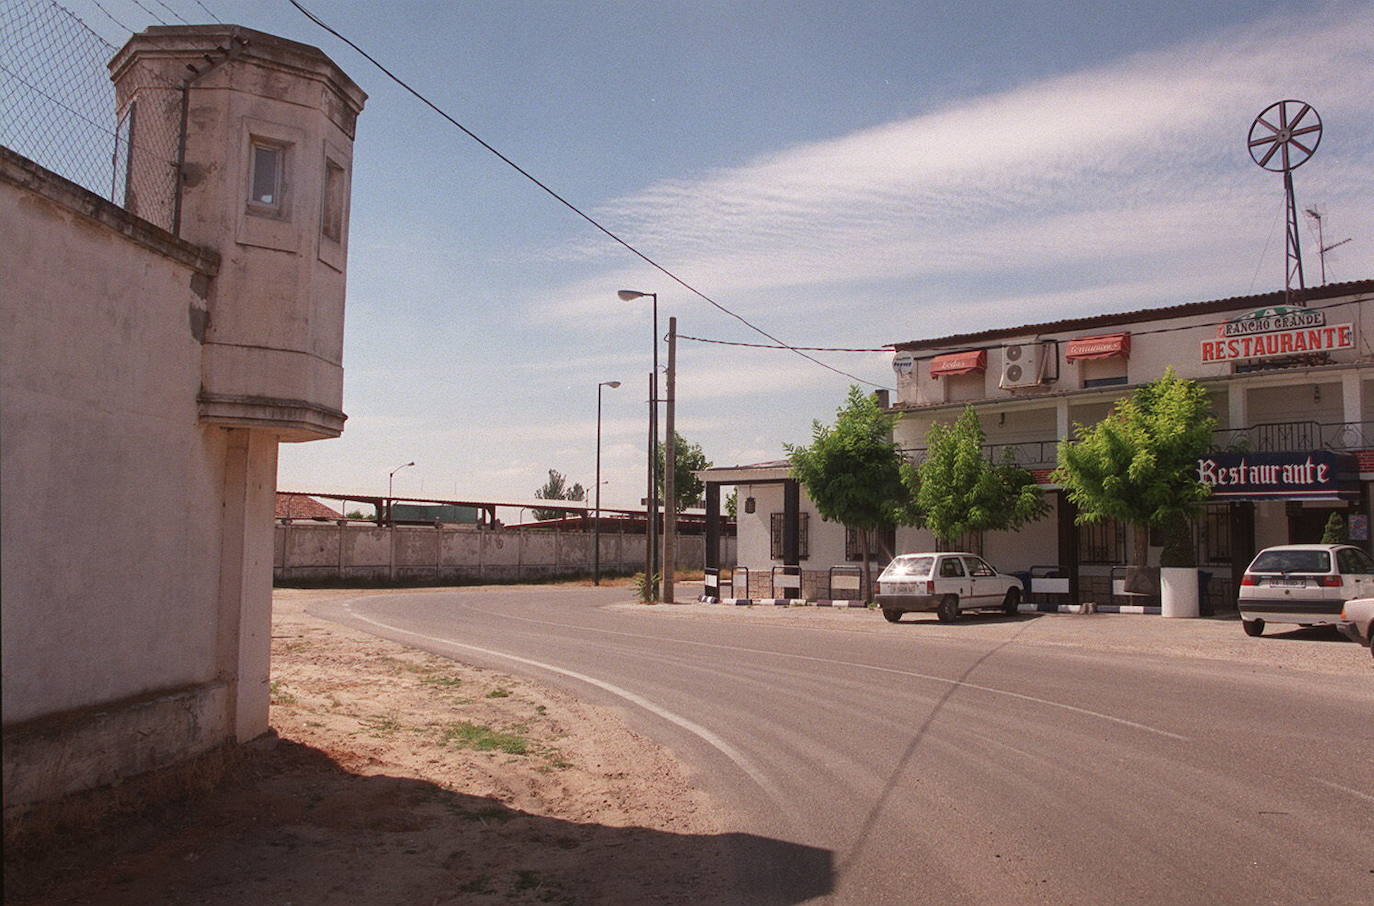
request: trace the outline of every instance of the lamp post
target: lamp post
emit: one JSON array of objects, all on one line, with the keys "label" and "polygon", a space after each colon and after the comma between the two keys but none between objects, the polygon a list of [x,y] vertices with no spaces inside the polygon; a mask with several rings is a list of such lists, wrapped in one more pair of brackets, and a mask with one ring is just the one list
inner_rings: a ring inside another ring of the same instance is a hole
[{"label": "lamp post", "polygon": [[388,481],[387,516],[387,521],[390,525],[393,521],[392,515],[393,503],[392,499],[395,474],[405,468],[414,466],[416,462],[412,461],[399,466],[389,472]]},{"label": "lamp post", "polygon": [[599,585],[600,517],[601,505],[601,434],[602,412],[602,388],[609,387],[614,390],[620,387],[620,381],[606,381],[598,384],[597,393],[596,461],[596,481],[593,558],[593,585]]},{"label": "lamp post", "polygon": [[652,299],[653,325],[653,370],[650,377],[649,398],[650,414],[647,462],[648,480],[648,492],[646,498],[646,582],[654,575],[657,558],[657,518],[658,510],[656,449],[658,441],[658,409],[657,388],[659,339],[657,309],[657,293],[623,289],[616,293],[623,302],[648,297]]}]

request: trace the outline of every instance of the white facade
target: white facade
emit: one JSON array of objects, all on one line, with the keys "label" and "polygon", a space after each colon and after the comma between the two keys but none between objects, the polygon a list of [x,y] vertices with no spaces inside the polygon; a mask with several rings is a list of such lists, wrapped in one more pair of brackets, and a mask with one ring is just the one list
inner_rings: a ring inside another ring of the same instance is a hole
[{"label": "white facade", "polygon": [[[893,437],[913,461],[920,462],[931,425],[951,422],[970,404],[979,415],[991,453],[998,458],[1007,450],[1040,480],[1052,509],[1044,519],[1016,533],[988,533],[976,541],[986,557],[1003,571],[1029,571],[1033,566],[1073,568],[1087,593],[1107,594],[1113,567],[1125,566],[1124,553],[1095,551],[1081,564],[1084,542],[1049,477],[1058,443],[1071,437],[1075,426],[1099,422],[1117,400],[1172,368],[1179,376],[1200,382],[1211,397],[1218,420],[1218,450],[1240,443],[1245,449],[1301,458],[1307,451],[1339,454],[1359,466],[1358,499],[1300,499],[1321,495],[1278,492],[1243,512],[1234,512],[1230,501],[1218,493],[1198,528],[1200,553],[1214,557],[1201,565],[1226,580],[1250,549],[1293,540],[1311,540],[1330,511],[1370,520],[1369,484],[1374,478],[1374,280],[1308,289],[1302,310],[1288,315],[1273,310],[1286,302],[1279,293],[1007,328],[893,344],[897,394],[889,409],[900,416]],[[783,562],[769,543],[767,512],[781,511],[782,484],[770,484],[749,492],[760,501],[760,513],[739,516],[739,563],[759,573]],[[818,520],[803,490],[797,512],[809,514],[807,572],[845,562],[842,527]],[[786,478],[785,462],[706,471],[702,477],[719,485],[743,482],[762,468],[773,481]],[[925,530],[901,526],[896,533],[898,551],[935,550],[936,540]]]},{"label": "white facade", "polygon": [[[348,162],[361,93],[320,51],[233,26],[157,28],[133,37],[112,64],[121,105],[138,104],[131,166],[170,164],[137,159],[151,145],[140,136],[181,127],[181,91],[129,89],[152,67],[174,86],[193,62],[204,75],[189,86],[180,238],[159,227],[178,218],[145,202],[140,218],[18,156],[0,148],[0,427],[0,545],[3,625],[4,796],[7,812],[184,759],[224,743],[250,739],[267,730],[274,494],[278,443],[334,436],[341,430],[343,252],[319,242],[325,160]],[[288,124],[284,180],[294,194],[291,211],[273,211],[264,241],[243,194],[248,152],[260,122]]]}]

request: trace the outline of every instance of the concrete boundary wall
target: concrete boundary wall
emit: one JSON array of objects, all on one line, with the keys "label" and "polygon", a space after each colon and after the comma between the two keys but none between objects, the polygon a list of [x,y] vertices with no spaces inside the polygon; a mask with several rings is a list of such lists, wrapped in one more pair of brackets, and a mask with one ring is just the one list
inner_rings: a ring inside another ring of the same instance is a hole
[{"label": "concrete boundary wall", "polygon": [[[381,527],[370,524],[310,523],[280,523],[275,526],[274,579],[278,584],[347,583],[517,582],[592,574],[594,535],[584,532],[497,530],[475,530],[469,527]],[[600,566],[603,574],[621,574],[643,571],[645,536],[638,534],[604,533],[600,537]],[[704,536],[677,536],[676,562],[679,569],[701,569],[704,562]],[[734,539],[722,539],[726,562],[733,562]]]}]

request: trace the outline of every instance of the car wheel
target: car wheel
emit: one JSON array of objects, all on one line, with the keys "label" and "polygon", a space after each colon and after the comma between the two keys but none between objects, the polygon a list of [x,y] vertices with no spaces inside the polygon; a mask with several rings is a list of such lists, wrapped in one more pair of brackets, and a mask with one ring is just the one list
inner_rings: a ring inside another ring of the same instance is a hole
[{"label": "car wheel", "polygon": [[953,622],[957,619],[959,614],[958,605],[958,597],[955,595],[946,595],[940,601],[937,608],[937,616],[940,622]]},{"label": "car wheel", "polygon": [[884,608],[882,611],[883,616],[888,622],[895,623],[899,622],[902,615],[902,611]]},{"label": "car wheel", "polygon": [[1242,623],[1243,629],[1246,635],[1252,637],[1257,637],[1262,634],[1264,627],[1264,621],[1261,619],[1247,620],[1242,619]]},{"label": "car wheel", "polygon": [[1020,595],[1019,589],[1012,588],[1007,591],[1003,604],[1003,612],[1009,616],[1014,616],[1019,613]]}]

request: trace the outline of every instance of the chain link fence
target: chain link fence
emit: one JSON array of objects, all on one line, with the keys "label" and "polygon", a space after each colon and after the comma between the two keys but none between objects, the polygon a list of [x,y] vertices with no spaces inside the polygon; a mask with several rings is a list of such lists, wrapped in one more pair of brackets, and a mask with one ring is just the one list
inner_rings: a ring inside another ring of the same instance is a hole
[{"label": "chain link fence", "polygon": [[54,0],[3,0],[0,4],[0,143],[112,202],[170,231],[177,189],[178,130],[139,130],[138,109],[153,104],[180,104],[180,87],[147,67],[136,67],[124,77],[125,97],[120,109],[107,65],[118,50]]}]

